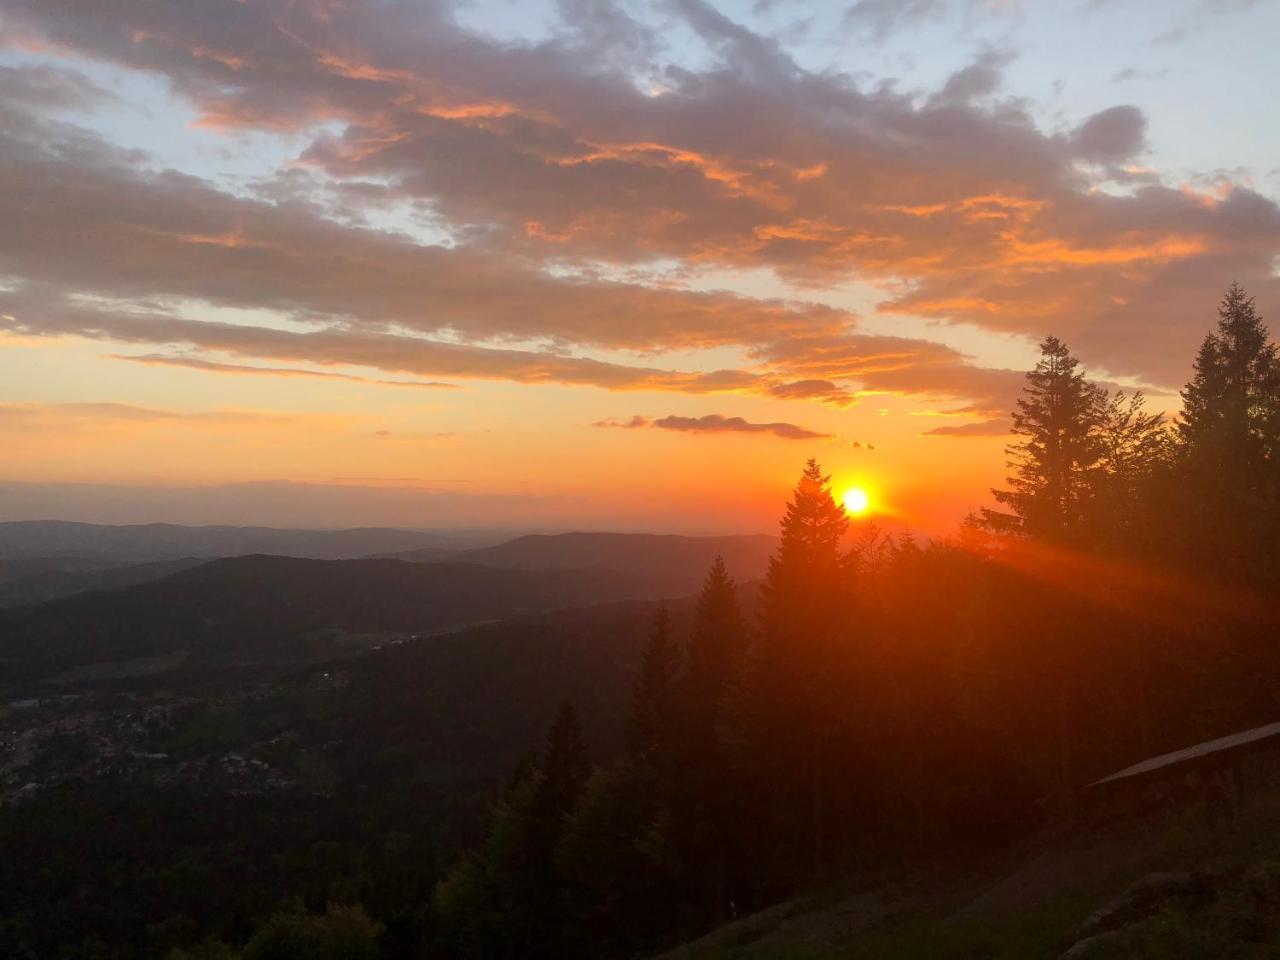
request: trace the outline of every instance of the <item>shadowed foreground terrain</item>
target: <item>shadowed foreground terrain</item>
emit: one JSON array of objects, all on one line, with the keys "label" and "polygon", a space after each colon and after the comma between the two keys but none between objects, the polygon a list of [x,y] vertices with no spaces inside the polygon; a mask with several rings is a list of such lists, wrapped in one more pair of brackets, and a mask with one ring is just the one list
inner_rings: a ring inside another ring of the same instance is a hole
[{"label": "shadowed foreground terrain", "polygon": [[1015,960],[1025,958],[1206,960],[1274,957],[1280,930],[1280,766],[1274,757],[1250,766],[1253,793],[1236,813],[1194,805],[1072,834],[1037,837],[1008,854],[968,867],[938,861],[882,873],[872,872],[816,894],[787,902],[729,924],[702,938],[660,955],[659,960]]}]

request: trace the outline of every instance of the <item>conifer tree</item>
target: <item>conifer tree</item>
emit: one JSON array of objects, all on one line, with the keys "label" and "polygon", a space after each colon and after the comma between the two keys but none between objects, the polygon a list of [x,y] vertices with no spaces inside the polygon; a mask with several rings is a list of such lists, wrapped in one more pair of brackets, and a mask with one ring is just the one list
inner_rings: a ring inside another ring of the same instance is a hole
[{"label": "conifer tree", "polygon": [[572,932],[569,946],[572,953],[585,957],[632,956],[650,952],[673,933],[676,904],[680,893],[678,864],[666,841],[664,806],[656,795],[657,779],[652,767],[625,759],[594,774],[565,826],[555,861],[568,882],[567,916]]},{"label": "conifer tree", "polygon": [[565,957],[563,910],[565,883],[554,859],[565,824],[583,793],[591,771],[581,727],[572,705],[566,701],[559,707],[536,765],[525,764],[492,810],[484,843],[478,852],[459,861],[435,891],[434,903],[439,921],[463,955],[480,960],[516,960]]},{"label": "conifer tree", "polygon": [[630,713],[628,719],[626,739],[628,754],[633,762],[667,763],[670,759],[673,731],[677,719],[680,652],[672,632],[670,616],[664,604],[658,608],[633,687]]},{"label": "conifer tree", "polygon": [[1267,466],[1277,458],[1280,435],[1280,358],[1252,298],[1237,284],[1232,284],[1220,305],[1217,331],[1206,336],[1195,361],[1193,378],[1182,392],[1183,411],[1178,423],[1183,459],[1197,483],[1213,487],[1213,496],[1231,501],[1247,500],[1274,492],[1274,471]]},{"label": "conifer tree", "polygon": [[546,818],[548,830],[553,827],[556,832],[580,795],[590,774],[590,762],[580,722],[571,703],[565,700],[560,706],[547,736],[540,767],[541,779],[535,805],[535,814]]},{"label": "conifer tree", "polygon": [[816,629],[823,632],[831,626],[821,622],[831,617],[841,578],[841,544],[849,526],[849,517],[831,494],[829,477],[823,475],[817,461],[811,458],[807,462],[782,521],[779,550],[771,559],[762,593],[762,633],[768,638],[779,638],[790,633],[792,639],[802,643],[801,632]]},{"label": "conifer tree", "polygon": [[1196,358],[1193,377],[1182,392],[1183,410],[1177,424],[1178,436],[1175,483],[1171,491],[1169,511],[1179,518],[1168,530],[1187,564],[1210,570],[1216,577],[1265,581],[1280,574],[1277,558],[1280,535],[1280,365],[1280,357],[1252,300],[1238,284],[1232,284],[1219,306],[1217,329],[1205,337]]},{"label": "conifer tree", "polygon": [[775,793],[778,849],[789,849],[803,869],[818,875],[824,870],[829,745],[833,729],[839,725],[840,695],[836,678],[840,670],[833,653],[837,627],[843,623],[845,570],[840,548],[850,520],[831,494],[829,480],[814,459],[808,460],[782,521],[779,550],[771,560],[762,593],[760,644],[755,662],[751,712],[757,745],[756,768],[768,771],[774,782],[766,788]]},{"label": "conifer tree", "polygon": [[728,688],[741,663],[746,647],[746,628],[738,601],[736,583],[729,575],[722,557],[717,556],[703,584],[687,649],[687,673],[685,687],[691,722],[698,736],[715,738],[722,717]]},{"label": "conifer tree", "polygon": [[687,667],[683,688],[684,722],[674,826],[683,861],[687,866],[690,904],[703,913],[701,919],[724,920],[727,914],[730,884],[730,859],[740,825],[739,783],[726,751],[731,697],[736,699],[748,634],[738,601],[737,588],[721,557],[717,557],[703,585],[687,647]]},{"label": "conifer tree", "polygon": [[1012,513],[984,510],[984,521],[995,531],[1045,537],[1063,537],[1078,530],[1088,497],[1088,478],[1100,455],[1097,433],[1105,402],[1105,392],[1087,380],[1064,342],[1050,335],[1041,344],[1041,358],[1027,376],[1027,382],[1013,416],[1013,433],[1021,438],[1006,448],[1012,473],[1007,479],[1009,490],[992,490],[995,499]]}]

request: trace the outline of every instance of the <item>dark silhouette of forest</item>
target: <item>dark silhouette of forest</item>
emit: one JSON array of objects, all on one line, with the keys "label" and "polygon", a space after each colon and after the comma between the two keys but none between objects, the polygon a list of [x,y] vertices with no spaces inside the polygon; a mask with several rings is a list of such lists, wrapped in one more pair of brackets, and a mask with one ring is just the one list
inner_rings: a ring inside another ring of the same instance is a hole
[{"label": "dark silhouette of forest", "polygon": [[[516,767],[460,848],[427,864],[412,837],[435,831],[430,812],[396,811],[401,856],[381,847],[361,865],[368,882],[318,891],[301,865],[290,903],[264,920],[243,916],[210,929],[237,932],[232,947],[213,940],[171,952],[179,958],[283,957],[600,958],[641,956],[792,895],[880,865],[982,856],[1047,825],[1066,830],[1079,819],[1084,785],[1142,757],[1278,718],[1276,632],[1280,560],[1280,359],[1252,300],[1233,284],[1199,352],[1176,419],[1149,411],[1142,395],[1093,384],[1062,341],[1048,336],[1016,407],[1006,483],[952,538],[924,543],[848,518],[817,461],[809,460],[793,491],[758,602],[748,605],[721,561],[710,568],[691,619],[657,609],[634,676],[620,749],[602,753],[571,702],[561,705],[540,749]],[[369,717],[412,708],[413,690],[401,676],[399,693],[370,699]],[[326,806],[315,822],[332,826],[335,810]]]},{"label": "dark silhouette of forest", "polygon": [[910,535],[883,537],[870,527],[853,531],[818,464],[810,459],[789,501],[756,622],[746,622],[723,564],[710,569],[689,635],[676,637],[660,610],[634,684],[624,757],[592,770],[571,704],[561,708],[542,753],[517,771],[494,809],[483,843],[459,861],[435,890],[433,905],[442,955],[476,957],[632,957],[870,862],[932,851],[998,846],[1046,819],[1070,820],[1082,783],[1141,756],[1275,717],[1277,526],[1280,513],[1280,360],[1250,297],[1233,285],[1220,305],[1218,328],[1204,340],[1176,422],[1147,411],[1142,393],[1112,392],[1088,380],[1064,342],[1048,336],[1015,411],[1007,485],[952,540],[920,545]]}]

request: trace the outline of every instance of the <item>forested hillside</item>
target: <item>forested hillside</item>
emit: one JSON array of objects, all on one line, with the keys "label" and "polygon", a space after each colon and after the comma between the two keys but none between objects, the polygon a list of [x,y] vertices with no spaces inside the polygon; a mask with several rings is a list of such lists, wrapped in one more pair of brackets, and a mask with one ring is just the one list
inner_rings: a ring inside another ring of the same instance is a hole
[{"label": "forested hillside", "polygon": [[213,664],[276,662],[340,655],[360,646],[528,612],[654,595],[648,583],[606,570],[505,571],[469,564],[417,564],[387,560],[320,561],[277,557],[241,557],[213,561],[156,581],[118,590],[78,595],[41,605],[0,610],[0,662],[6,666],[5,685],[56,674],[74,667],[181,653],[193,662]]}]

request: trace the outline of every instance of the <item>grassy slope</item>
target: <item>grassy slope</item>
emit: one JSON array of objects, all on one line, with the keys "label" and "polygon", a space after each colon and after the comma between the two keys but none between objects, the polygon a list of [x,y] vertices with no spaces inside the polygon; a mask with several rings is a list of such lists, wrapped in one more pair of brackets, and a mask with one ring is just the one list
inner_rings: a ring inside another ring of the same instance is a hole
[{"label": "grassy slope", "polygon": [[1074,934],[1084,919],[1141,877],[1161,871],[1238,870],[1244,875],[1224,883],[1219,901],[1190,915],[1170,910],[1131,930],[1132,935],[1089,957],[1212,958],[1280,957],[1280,783],[1262,787],[1253,786],[1249,801],[1235,818],[1215,823],[1203,809],[1186,809],[1159,822],[1130,823],[1092,834],[1073,845],[1045,840],[1022,855],[963,871],[936,866],[896,876],[864,877],[857,885],[788,903],[732,924],[664,956],[664,960],[973,960],[977,958],[1054,958],[1074,942]]}]

